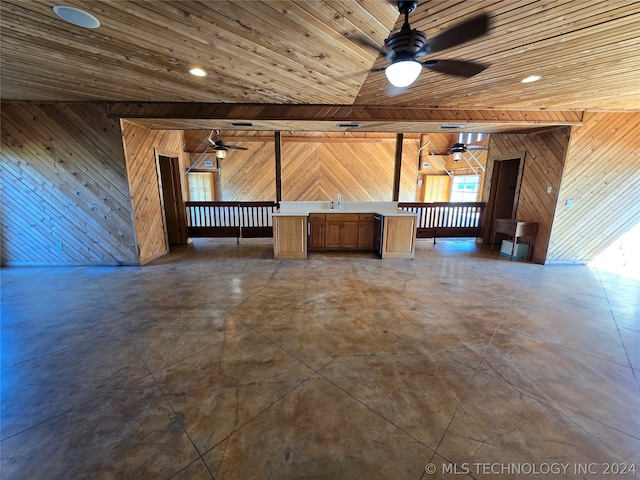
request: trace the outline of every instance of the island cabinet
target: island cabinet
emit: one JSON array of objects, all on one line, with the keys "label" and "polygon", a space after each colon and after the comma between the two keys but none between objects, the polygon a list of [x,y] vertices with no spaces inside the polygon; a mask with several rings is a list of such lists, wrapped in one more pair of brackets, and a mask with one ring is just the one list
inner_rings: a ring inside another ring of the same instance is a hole
[{"label": "island cabinet", "polygon": [[277,259],[303,259],[307,258],[307,216],[277,216],[273,215],[273,239],[274,257]]},{"label": "island cabinet", "polygon": [[333,250],[350,251],[375,251],[375,231],[374,214],[350,214],[340,213],[318,214],[310,213],[309,218],[309,227],[308,246],[309,250],[321,250],[328,251]]},{"label": "island cabinet", "polygon": [[385,216],[384,220],[381,257],[384,259],[413,259],[415,250],[416,228],[416,216]]}]

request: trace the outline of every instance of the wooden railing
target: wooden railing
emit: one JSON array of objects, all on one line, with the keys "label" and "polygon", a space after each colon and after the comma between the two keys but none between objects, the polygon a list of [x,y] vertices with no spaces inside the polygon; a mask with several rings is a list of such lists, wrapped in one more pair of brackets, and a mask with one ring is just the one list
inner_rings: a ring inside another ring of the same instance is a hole
[{"label": "wooden railing", "polygon": [[399,202],[398,208],[418,214],[417,223],[417,238],[456,237],[473,237],[480,236],[483,223],[486,203],[477,202],[445,202],[423,203]]},{"label": "wooden railing", "polygon": [[273,233],[271,215],[278,208],[278,204],[274,202],[185,202],[187,213],[187,231],[189,237],[224,237],[249,238],[272,237]]}]

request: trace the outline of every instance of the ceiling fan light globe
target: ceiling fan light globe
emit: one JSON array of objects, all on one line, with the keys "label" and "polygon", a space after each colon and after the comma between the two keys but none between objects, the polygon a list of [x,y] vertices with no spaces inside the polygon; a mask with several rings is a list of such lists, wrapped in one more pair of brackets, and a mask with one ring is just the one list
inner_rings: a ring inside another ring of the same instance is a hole
[{"label": "ceiling fan light globe", "polygon": [[385,73],[390,83],[396,87],[406,87],[412,84],[418,77],[423,66],[419,62],[412,60],[405,60],[403,61],[394,62],[385,69]]},{"label": "ceiling fan light globe", "polygon": [[226,158],[227,154],[227,151],[225,150],[219,149],[221,150],[216,150],[215,153],[217,159],[222,159]]},{"label": "ceiling fan light globe", "polygon": [[453,160],[457,162],[463,159],[463,152],[454,152],[452,156]]}]

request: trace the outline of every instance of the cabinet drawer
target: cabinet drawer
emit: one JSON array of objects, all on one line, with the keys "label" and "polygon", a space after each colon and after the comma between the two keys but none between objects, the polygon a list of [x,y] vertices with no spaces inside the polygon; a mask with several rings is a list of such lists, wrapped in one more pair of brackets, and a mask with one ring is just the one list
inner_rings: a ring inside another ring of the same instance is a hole
[{"label": "cabinet drawer", "polygon": [[352,221],[357,222],[358,220],[359,215],[357,214],[335,214],[331,213],[326,215],[326,220],[331,222],[335,222]]},{"label": "cabinet drawer", "polygon": [[312,222],[318,222],[316,221],[323,222],[325,219],[325,215],[323,214],[318,214],[310,213],[309,216],[309,221]]},{"label": "cabinet drawer", "polygon": [[365,214],[359,214],[359,220],[362,221],[373,221],[374,215],[376,214],[372,213],[369,213]]}]

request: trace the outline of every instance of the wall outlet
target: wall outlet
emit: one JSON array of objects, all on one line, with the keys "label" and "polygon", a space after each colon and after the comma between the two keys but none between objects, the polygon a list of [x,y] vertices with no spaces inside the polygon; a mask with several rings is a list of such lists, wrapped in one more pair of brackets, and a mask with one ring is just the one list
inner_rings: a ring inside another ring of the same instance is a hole
[{"label": "wall outlet", "polygon": [[59,250],[63,250],[63,243],[61,242],[56,242],[56,249]]},{"label": "wall outlet", "polygon": [[570,199],[566,200],[566,206],[568,207],[572,207],[574,205],[574,201],[573,199]]},{"label": "wall outlet", "polygon": [[204,164],[205,167],[213,167],[213,162],[211,161],[205,161]]},{"label": "wall outlet", "polygon": [[548,186],[547,189],[547,193],[550,194],[551,194],[553,189],[552,190],[552,186]]}]

